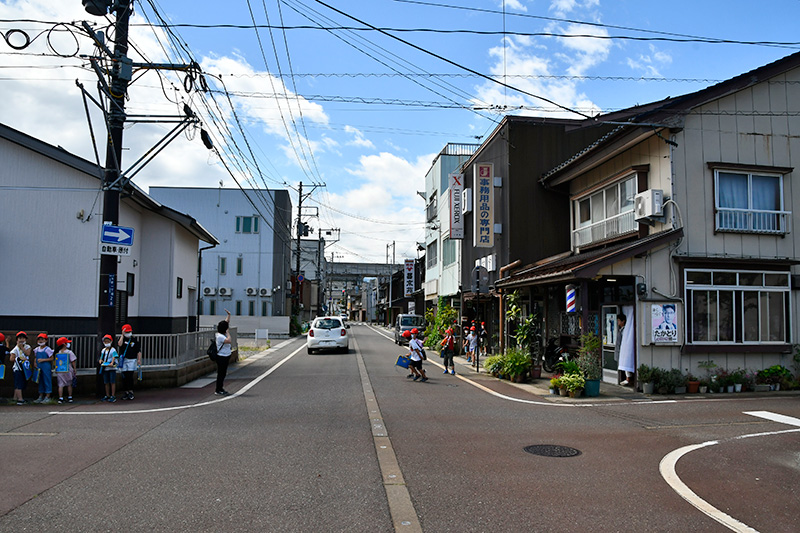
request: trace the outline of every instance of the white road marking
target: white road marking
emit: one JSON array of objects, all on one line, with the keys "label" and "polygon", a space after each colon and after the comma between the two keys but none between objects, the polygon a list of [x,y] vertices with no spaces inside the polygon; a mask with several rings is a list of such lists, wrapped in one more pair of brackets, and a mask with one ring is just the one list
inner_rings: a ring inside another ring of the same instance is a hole
[{"label": "white road marking", "polygon": [[306,347],[304,343],[297,349],[265,372],[253,380],[236,392],[230,395],[203,402],[169,407],[137,410],[111,411],[56,411],[48,413],[54,415],[110,415],[133,414],[144,414],[194,408],[207,406],[236,398],[242,395],[271,374]]},{"label": "white road marking", "polygon": [[[675,466],[680,458],[693,451],[724,442],[750,438],[776,435],[795,432],[800,432],[800,428],[780,431],[743,435],[720,441],[715,440],[680,448],[669,453],[661,461],[659,467],[660,472],[665,481],[671,486],[676,493],[700,511],[733,531],[740,532],[758,532],[756,530],[716,508],[698,496],[679,478],[675,470]],[[758,412],[779,417],[783,416],[767,412]],[[791,425],[800,425],[800,420],[791,419],[797,421]],[[792,417],[784,417],[790,419]]]},{"label": "white road marking", "polygon": [[784,424],[800,427],[800,419],[767,411],[750,411],[742,413],[744,414],[765,419]]}]

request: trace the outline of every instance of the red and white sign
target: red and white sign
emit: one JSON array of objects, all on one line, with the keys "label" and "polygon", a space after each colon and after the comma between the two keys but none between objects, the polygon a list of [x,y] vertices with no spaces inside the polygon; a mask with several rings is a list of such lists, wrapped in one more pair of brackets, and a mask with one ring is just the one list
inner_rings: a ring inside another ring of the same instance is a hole
[{"label": "red and white sign", "polygon": [[463,239],[464,233],[464,228],[462,208],[463,193],[464,185],[463,174],[449,174],[449,181],[450,218],[449,239]]},{"label": "red and white sign", "polygon": [[412,259],[406,259],[404,263],[404,296],[408,297],[412,295],[415,289],[415,261]]},{"label": "red and white sign", "polygon": [[493,182],[493,163],[476,163],[473,167],[474,191],[474,217],[473,246],[477,248],[493,248],[494,226],[493,208],[494,204],[493,193],[494,189]]}]

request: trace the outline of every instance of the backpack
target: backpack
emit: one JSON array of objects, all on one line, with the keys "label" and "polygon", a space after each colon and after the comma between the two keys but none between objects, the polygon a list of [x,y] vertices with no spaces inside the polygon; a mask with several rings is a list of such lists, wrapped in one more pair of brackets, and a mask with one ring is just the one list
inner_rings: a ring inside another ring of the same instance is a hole
[{"label": "backpack", "polygon": [[209,358],[213,362],[217,362],[218,352],[216,338],[213,338],[206,352]]}]

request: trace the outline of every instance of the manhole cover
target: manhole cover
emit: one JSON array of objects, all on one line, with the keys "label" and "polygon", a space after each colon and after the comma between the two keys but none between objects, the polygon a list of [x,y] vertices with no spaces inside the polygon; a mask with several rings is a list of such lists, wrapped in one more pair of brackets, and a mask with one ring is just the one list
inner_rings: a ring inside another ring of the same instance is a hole
[{"label": "manhole cover", "polygon": [[557,445],[531,445],[525,447],[524,451],[530,454],[548,457],[572,457],[582,454],[579,450],[570,447]]}]

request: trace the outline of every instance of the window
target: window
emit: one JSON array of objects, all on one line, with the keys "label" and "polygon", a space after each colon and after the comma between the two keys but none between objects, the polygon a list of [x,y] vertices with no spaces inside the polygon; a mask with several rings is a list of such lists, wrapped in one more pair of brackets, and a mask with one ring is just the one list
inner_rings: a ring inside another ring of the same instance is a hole
[{"label": "window", "polygon": [[135,274],[131,273],[126,273],[126,291],[129,296],[134,296],[135,292],[134,293],[135,285]]},{"label": "window", "polygon": [[590,195],[574,200],[574,206],[575,220],[573,234],[573,245],[576,247],[637,231],[638,226],[634,218],[634,198],[637,188],[637,179],[634,175]]},{"label": "window", "polygon": [[239,316],[242,314],[242,302],[240,301],[236,301],[235,306],[235,313],[238,317]]},{"label": "window", "polygon": [[448,238],[443,241],[442,251],[443,259],[443,265],[446,266],[455,263],[457,259],[456,253],[457,247],[456,242],[458,241]]},{"label": "window", "polygon": [[426,262],[427,268],[432,268],[436,267],[438,259],[438,240],[434,240],[427,248],[426,257]]},{"label": "window", "polygon": [[215,315],[216,313],[216,301],[214,300],[209,300],[209,315]]},{"label": "window", "polygon": [[426,218],[427,222],[430,222],[436,218],[437,214],[437,197],[435,191],[431,196],[430,201],[426,207]]},{"label": "window", "polygon": [[227,262],[225,257],[219,257],[219,273],[220,275],[224,275],[226,274],[227,266]]},{"label": "window", "polygon": [[176,296],[179,300],[180,299],[182,298],[183,288],[183,280],[181,277],[177,277],[176,286]]},{"label": "window", "polygon": [[788,230],[788,212],[784,211],[782,174],[760,174],[739,172],[717,169],[715,173],[716,209],[716,230],[724,232],[739,232],[785,234]]},{"label": "window", "polygon": [[239,256],[236,260],[236,274],[238,275],[242,275],[243,271],[243,258]]},{"label": "window", "polygon": [[236,216],[236,233],[251,234],[257,234],[259,230],[258,227],[258,216]]},{"label": "window", "polygon": [[255,301],[251,300],[247,303],[249,303],[248,308],[248,315],[251,316],[255,316]]},{"label": "window", "polygon": [[687,270],[685,274],[687,317],[687,342],[695,344],[737,344],[790,343],[789,313],[790,297],[789,272],[743,272],[720,270]]},{"label": "window", "polygon": [[261,312],[261,316],[267,316],[267,303],[266,301],[262,301]]}]

